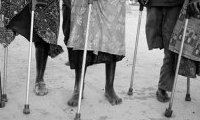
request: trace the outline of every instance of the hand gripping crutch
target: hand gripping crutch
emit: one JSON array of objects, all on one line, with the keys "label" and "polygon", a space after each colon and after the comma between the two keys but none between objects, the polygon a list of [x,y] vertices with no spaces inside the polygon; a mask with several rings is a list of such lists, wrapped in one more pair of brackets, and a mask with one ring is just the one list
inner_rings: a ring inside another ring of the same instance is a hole
[{"label": "hand gripping crutch", "polygon": [[30,35],[29,49],[29,53],[28,60],[29,58],[28,65],[28,71],[27,76],[28,74],[26,89],[26,99],[23,111],[24,114],[28,114],[30,113],[29,104],[29,91],[30,79],[31,65],[32,49],[33,34],[34,20],[34,13],[36,5],[40,4],[42,5],[46,5],[46,4],[42,2],[38,2],[37,0],[32,0],[32,4],[31,15],[31,20]]},{"label": "hand gripping crutch", "polygon": [[130,86],[129,90],[127,94],[129,95],[133,95],[133,84],[135,72],[136,59],[137,57],[138,43],[139,39],[140,29],[142,17],[142,12],[144,8],[144,6],[145,5],[148,3],[148,0],[146,1],[145,2],[143,6],[143,4],[140,3],[139,12],[138,24],[137,29],[136,39],[135,43],[134,54],[133,60],[132,71],[131,77]]},{"label": "hand gripping crutch", "polygon": [[88,17],[87,21],[86,34],[85,40],[84,51],[83,56],[82,69],[81,74],[80,89],[79,93],[78,106],[77,112],[74,119],[75,120],[81,120],[81,115],[80,111],[81,107],[82,94],[83,90],[83,86],[84,76],[86,63],[87,47],[89,32],[90,22],[90,18],[92,10],[92,8],[93,0],[88,0],[89,9],[88,12]]},{"label": "hand gripping crutch", "polygon": [[5,106],[5,102],[2,98],[2,86],[1,82],[2,84],[1,77],[1,72],[0,75],[0,108],[6,107]]},{"label": "hand gripping crutch", "polygon": [[174,96],[175,92],[176,86],[178,75],[179,68],[182,54],[183,50],[184,43],[187,29],[188,22],[189,20],[189,16],[187,12],[186,14],[186,18],[184,28],[182,39],[179,53],[177,64],[175,74],[174,82],[172,91],[170,100],[169,105],[170,106],[166,109],[165,114],[166,117],[171,117],[173,111],[172,108]]}]

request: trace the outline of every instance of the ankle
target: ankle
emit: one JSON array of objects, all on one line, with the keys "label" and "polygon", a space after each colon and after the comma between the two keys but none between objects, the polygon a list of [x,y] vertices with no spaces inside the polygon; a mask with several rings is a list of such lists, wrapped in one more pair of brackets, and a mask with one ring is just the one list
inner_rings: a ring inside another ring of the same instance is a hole
[{"label": "ankle", "polygon": [[166,94],[166,90],[162,89],[163,88],[158,88],[158,89],[162,94]]},{"label": "ankle", "polygon": [[36,79],[35,83],[44,82],[44,79]]},{"label": "ankle", "polygon": [[106,93],[110,93],[114,92],[114,88],[112,87],[105,87],[105,91]]}]

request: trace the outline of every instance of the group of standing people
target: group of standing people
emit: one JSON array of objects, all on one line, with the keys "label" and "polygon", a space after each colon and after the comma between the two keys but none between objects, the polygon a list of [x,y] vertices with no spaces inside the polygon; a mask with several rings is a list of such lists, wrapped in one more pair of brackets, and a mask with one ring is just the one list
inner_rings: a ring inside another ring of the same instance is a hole
[{"label": "group of standing people", "polygon": [[[101,63],[105,63],[106,80],[105,91],[105,96],[112,105],[120,104],[122,100],[116,93],[114,89],[114,81],[116,65],[117,62],[122,60],[125,56],[125,30],[126,0],[94,0],[92,8],[88,41],[88,51],[86,61],[86,68],[91,65]],[[160,49],[164,49],[164,55],[163,64],[160,71],[160,75],[157,93],[156,91],[157,99],[161,102],[167,102],[169,99],[167,92],[172,90],[173,82],[175,74],[176,58],[177,54],[168,49],[173,30],[185,0],[150,0],[144,5],[147,9],[146,34],[149,50],[158,48]],[[44,77],[48,56],[54,57],[63,52],[61,47],[57,43],[59,23],[59,0],[42,0],[48,4],[45,6],[37,6],[36,11],[36,16],[34,30],[33,40],[35,44],[36,52],[36,69],[37,71],[34,91],[38,95],[42,96],[47,94],[48,90],[45,84]],[[88,0],[63,0],[63,21],[62,25],[64,36],[65,36],[64,41],[68,49],[70,68],[75,70],[75,80],[74,91],[72,97],[67,103],[71,106],[77,106],[80,87],[81,71],[85,36],[88,11]],[[11,29],[15,33],[20,34],[29,40],[30,32],[30,23],[31,19],[30,8],[30,3],[26,3],[21,11],[13,16],[6,26],[7,29]],[[188,5],[193,14],[200,13],[200,0],[196,0]],[[137,0],[141,4],[146,3],[146,0]],[[16,0],[14,0],[17,4]]]},{"label": "group of standing people", "polygon": [[[89,36],[88,45],[88,51],[86,61],[86,68],[91,65],[101,63],[105,63],[106,71],[106,76],[105,95],[109,102],[114,105],[119,104],[123,101],[115,92],[114,87],[114,78],[115,74],[116,62],[122,60],[125,55],[125,8],[125,0],[95,1],[93,3],[91,16]],[[36,77],[34,91],[37,95],[42,96],[47,94],[48,92],[44,79],[44,74],[46,67],[48,56],[54,57],[63,52],[61,46],[57,45],[58,32],[59,26],[59,0],[40,0],[40,2],[46,3],[46,5],[42,4],[43,5],[38,4],[36,7],[34,24],[33,41],[35,45],[36,50],[35,54],[36,58]],[[85,36],[88,11],[88,0],[80,0],[63,0],[63,21],[62,25],[64,36],[65,36],[64,41],[68,49],[69,56],[70,68],[75,70],[75,79],[74,92],[71,99],[67,102],[71,106],[77,106],[78,102],[78,98],[80,87],[81,71]],[[14,0],[9,3],[5,0],[3,6],[7,4],[6,8],[14,2],[20,5],[16,8],[20,9],[16,14],[12,15],[10,20],[6,26],[7,29],[11,29],[15,33],[20,34],[29,40],[30,32],[30,25],[31,17],[30,10],[31,3],[27,2],[24,3],[25,0]],[[16,12],[14,9],[11,13]],[[22,9],[21,6],[25,6]],[[119,10],[115,10],[116,7]]]}]

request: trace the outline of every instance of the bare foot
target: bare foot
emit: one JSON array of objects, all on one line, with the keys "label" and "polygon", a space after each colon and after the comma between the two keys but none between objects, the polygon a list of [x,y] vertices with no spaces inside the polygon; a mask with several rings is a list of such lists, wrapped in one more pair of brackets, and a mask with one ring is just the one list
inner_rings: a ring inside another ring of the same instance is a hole
[{"label": "bare foot", "polygon": [[35,89],[34,90],[35,94],[39,96],[43,96],[47,94],[48,92],[48,88],[47,90],[46,85],[44,81],[39,81],[41,82],[36,82],[35,85]]},{"label": "bare foot", "polygon": [[74,107],[78,106],[79,93],[78,92],[74,92],[72,96],[73,97],[68,100],[68,105]]},{"label": "bare foot", "polygon": [[115,91],[113,90],[109,90],[111,91],[106,91],[105,94],[105,96],[112,105],[117,105],[121,103],[122,103],[122,99],[116,95]]}]

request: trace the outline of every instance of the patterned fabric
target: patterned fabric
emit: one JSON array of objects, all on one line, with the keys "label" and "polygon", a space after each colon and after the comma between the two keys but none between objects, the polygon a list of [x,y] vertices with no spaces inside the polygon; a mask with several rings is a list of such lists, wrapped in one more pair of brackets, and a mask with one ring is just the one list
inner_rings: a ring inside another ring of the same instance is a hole
[{"label": "patterned fabric", "polygon": [[[52,57],[54,57],[63,52],[63,50],[61,46],[57,45],[57,41],[59,32],[59,24],[60,13],[59,4],[59,0],[42,0],[48,4],[44,6],[36,6],[34,24],[34,31],[46,42],[50,44],[50,48],[49,55]],[[28,18],[26,19],[29,20],[31,19],[29,14],[29,6],[27,5],[31,5],[30,3],[25,1],[26,0],[9,0],[11,1],[6,0],[2,0],[2,6],[1,13],[4,14],[4,15],[6,19],[5,24],[6,22],[7,27],[14,29],[15,28],[26,30],[23,34],[19,33],[22,35],[28,39],[29,39],[30,30],[31,29],[26,26],[30,26],[30,22],[25,22],[28,23],[25,27],[24,29],[22,24],[26,24],[23,22],[24,18]],[[24,12],[28,13],[25,17],[23,17],[24,13]],[[10,27],[10,23],[18,23],[13,25]],[[16,32],[19,32],[19,30],[18,31],[13,30]],[[26,7],[26,11],[25,9]]]},{"label": "patterned fabric", "polygon": [[0,43],[7,46],[8,45],[13,41],[15,36],[13,32],[12,31],[12,30],[4,28],[8,25],[8,24],[11,19],[23,9],[26,4],[25,0],[1,0],[0,17]]},{"label": "patterned fabric", "polygon": [[[194,17],[190,18],[188,23],[186,37],[184,43],[183,51],[181,61],[180,63],[179,74],[187,77],[194,78],[197,76],[195,75],[200,75],[200,40],[199,42],[200,37],[200,33],[199,28],[200,22],[198,18],[192,18]],[[186,11],[186,7],[188,3],[188,0],[186,0],[184,4],[183,8],[180,15],[173,32],[171,40],[169,46],[169,50],[173,51],[174,52],[179,54],[182,37],[184,27]],[[178,58],[178,54],[177,54],[177,58]]]},{"label": "patterned fabric", "polygon": [[[93,51],[97,55],[99,51],[112,54],[119,55],[125,55],[125,8],[126,10],[125,4],[125,0],[97,0],[99,1],[94,1],[92,8],[92,10],[90,22],[88,46],[88,50]],[[86,26],[88,14],[88,5],[87,0],[76,0],[72,2],[71,23],[71,32],[67,47],[72,48],[75,50],[83,50],[84,48],[86,30]]]},{"label": "patterned fabric", "polygon": [[[190,17],[187,28],[186,34],[183,51],[183,56],[192,60],[199,61],[200,61],[200,28],[200,22],[199,18]],[[174,52],[179,53],[182,37],[183,32],[184,28],[185,19],[186,11],[186,7],[188,3],[188,0],[186,0],[186,1],[180,15],[173,32],[169,47],[169,51],[170,50]]]},{"label": "patterned fabric", "polygon": [[8,25],[9,21],[16,15],[23,10],[23,9],[27,4],[26,0],[1,0],[1,7],[0,14],[3,14],[5,18],[5,25]]},{"label": "patterned fabric", "polygon": [[48,7],[36,7],[35,16],[35,27],[37,30],[38,35],[45,41],[48,43],[53,44],[57,44],[57,40],[59,32],[59,24],[60,20],[59,7],[59,0],[42,0],[46,2]]},{"label": "patterned fabric", "polygon": [[[199,77],[200,73],[200,62],[194,61],[184,57],[181,58],[181,59],[179,71],[179,75],[186,76],[184,77],[196,78],[196,75],[198,75]],[[178,60],[178,56],[177,54],[177,58]]]}]

